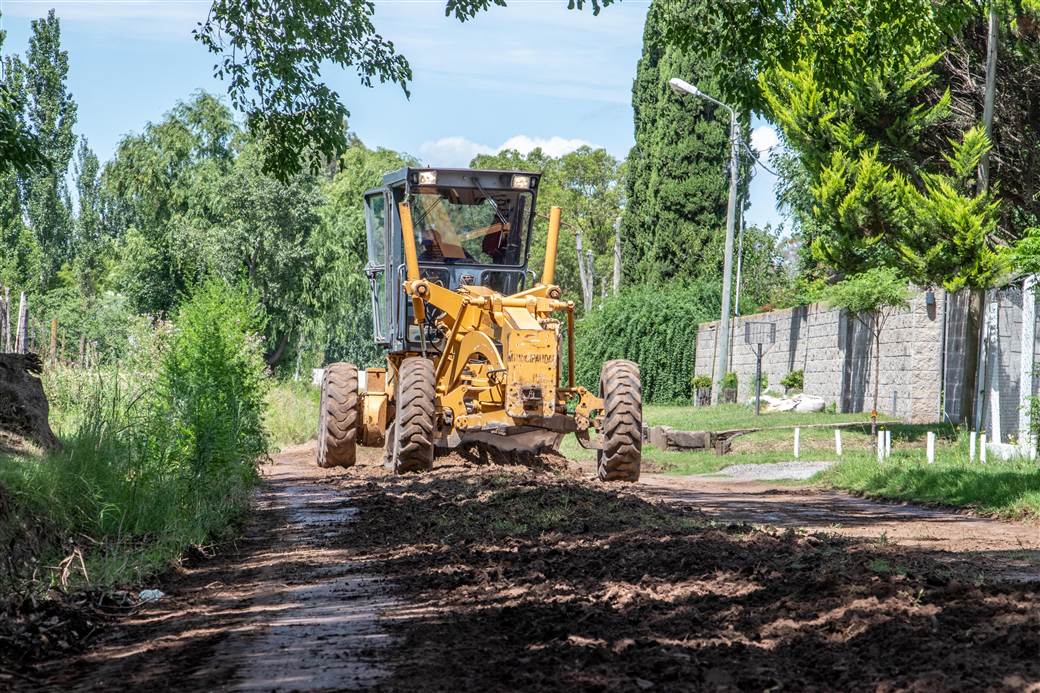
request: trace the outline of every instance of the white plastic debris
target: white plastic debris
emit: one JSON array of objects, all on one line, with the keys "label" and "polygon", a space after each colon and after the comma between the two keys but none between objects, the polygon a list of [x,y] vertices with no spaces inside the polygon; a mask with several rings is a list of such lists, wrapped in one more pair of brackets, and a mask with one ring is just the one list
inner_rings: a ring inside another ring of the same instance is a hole
[{"label": "white plastic debris", "polygon": [[155,589],[147,589],[139,592],[138,598],[142,602],[148,602],[157,601],[166,595],[161,590]]}]

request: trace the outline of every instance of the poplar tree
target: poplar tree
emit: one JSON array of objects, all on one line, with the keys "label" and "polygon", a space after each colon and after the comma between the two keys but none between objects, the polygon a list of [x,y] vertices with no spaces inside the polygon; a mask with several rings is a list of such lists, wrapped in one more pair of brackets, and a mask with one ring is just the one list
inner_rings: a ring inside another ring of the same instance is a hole
[{"label": "poplar tree", "polygon": [[59,21],[51,9],[46,18],[32,21],[32,33],[25,62],[15,59],[12,63],[13,71],[22,75],[26,97],[26,120],[30,129],[39,140],[43,154],[50,162],[50,169],[25,176],[22,184],[26,212],[41,253],[37,275],[38,287],[42,292],[48,288],[61,265],[70,258],[73,225],[70,199],[66,176],[75,146],[74,128],[78,110],[67,88],[68,54],[61,47]]}]

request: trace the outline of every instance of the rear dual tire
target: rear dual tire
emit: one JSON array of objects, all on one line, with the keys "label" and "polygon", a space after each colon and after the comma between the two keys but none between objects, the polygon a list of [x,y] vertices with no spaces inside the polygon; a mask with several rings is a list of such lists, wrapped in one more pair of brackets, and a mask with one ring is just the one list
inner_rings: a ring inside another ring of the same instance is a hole
[{"label": "rear dual tire", "polygon": [[641,385],[638,364],[624,360],[613,360],[605,363],[601,369],[600,396],[604,400],[603,425],[600,434],[601,449],[597,451],[598,478],[603,481],[638,481],[640,475],[642,434],[642,414]]}]

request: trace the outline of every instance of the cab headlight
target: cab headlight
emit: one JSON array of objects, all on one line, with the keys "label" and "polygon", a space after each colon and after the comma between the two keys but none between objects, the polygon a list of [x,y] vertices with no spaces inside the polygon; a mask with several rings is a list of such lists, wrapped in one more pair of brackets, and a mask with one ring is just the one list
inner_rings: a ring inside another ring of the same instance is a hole
[{"label": "cab headlight", "polygon": [[511,187],[515,189],[529,189],[530,187],[531,179],[529,175],[512,175]]},{"label": "cab headlight", "polygon": [[437,171],[420,171],[418,175],[418,181],[419,185],[436,185],[437,181]]}]

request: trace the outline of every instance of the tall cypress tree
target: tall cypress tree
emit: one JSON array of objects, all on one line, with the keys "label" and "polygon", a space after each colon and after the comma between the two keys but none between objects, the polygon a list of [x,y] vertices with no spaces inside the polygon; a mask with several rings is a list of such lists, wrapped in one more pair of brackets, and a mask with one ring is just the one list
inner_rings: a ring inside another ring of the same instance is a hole
[{"label": "tall cypress tree", "polygon": [[644,46],[633,87],[635,145],[631,151],[626,181],[628,202],[622,222],[624,268],[627,280],[635,283],[701,276],[717,276],[720,272],[728,196],[729,112],[703,99],[673,93],[667,81],[676,76],[721,99],[718,75],[730,69],[720,55],[710,59],[692,57],[689,52],[668,44],[664,37],[664,7],[661,0],[654,0],[649,9],[644,30]]}]

